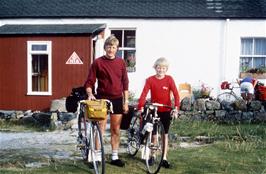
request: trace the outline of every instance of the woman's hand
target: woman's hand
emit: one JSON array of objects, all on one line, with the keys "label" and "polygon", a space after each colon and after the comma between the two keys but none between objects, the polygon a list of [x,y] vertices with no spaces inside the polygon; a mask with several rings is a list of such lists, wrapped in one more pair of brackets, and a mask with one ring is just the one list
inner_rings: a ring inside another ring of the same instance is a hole
[{"label": "woman's hand", "polygon": [[173,109],[171,112],[171,116],[174,121],[176,119],[179,118],[179,114],[177,109]]}]

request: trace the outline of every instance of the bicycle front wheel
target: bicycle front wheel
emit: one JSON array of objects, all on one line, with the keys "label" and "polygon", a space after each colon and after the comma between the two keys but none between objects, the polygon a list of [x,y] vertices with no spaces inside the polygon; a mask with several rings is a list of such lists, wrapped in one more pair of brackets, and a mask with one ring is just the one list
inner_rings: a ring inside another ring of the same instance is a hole
[{"label": "bicycle front wheel", "polygon": [[153,131],[149,133],[148,134],[146,137],[146,143],[144,149],[144,157],[146,162],[146,166],[149,174],[155,174],[159,172],[161,165],[163,159],[165,146],[164,145],[164,134],[165,134],[163,125],[162,124],[160,121],[158,121],[153,124]]},{"label": "bicycle front wheel", "polygon": [[217,101],[221,103],[224,102],[232,103],[236,101],[238,98],[237,96],[232,93],[229,92],[225,92],[220,94],[217,96]]},{"label": "bicycle front wheel", "polygon": [[105,162],[104,151],[103,140],[100,128],[97,121],[92,123],[91,131],[89,153],[89,163],[90,161],[93,165],[93,169],[94,167],[95,174],[104,174],[105,172]]},{"label": "bicycle front wheel", "polygon": [[137,115],[136,115],[132,117],[129,128],[128,129],[128,141],[127,150],[130,156],[135,156],[137,153],[140,147],[140,130],[141,116]]},{"label": "bicycle front wheel", "polygon": [[77,143],[78,143],[77,147],[80,149],[81,155],[84,161],[87,161],[88,159],[88,140],[87,138],[89,134],[89,125],[85,118],[84,113],[84,112],[81,108],[78,118],[78,134]]}]

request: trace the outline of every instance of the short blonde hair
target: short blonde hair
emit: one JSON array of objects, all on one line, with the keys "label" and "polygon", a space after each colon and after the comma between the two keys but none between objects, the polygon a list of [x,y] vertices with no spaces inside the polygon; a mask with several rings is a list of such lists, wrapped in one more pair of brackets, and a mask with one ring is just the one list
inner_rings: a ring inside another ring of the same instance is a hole
[{"label": "short blonde hair", "polygon": [[104,48],[106,48],[106,46],[111,45],[116,45],[118,48],[119,44],[119,40],[113,35],[110,36],[106,39],[104,44]]},{"label": "short blonde hair", "polygon": [[153,68],[156,68],[158,66],[164,66],[168,68],[169,66],[169,64],[166,58],[162,57],[161,57],[159,58],[155,61],[155,62],[153,66]]}]

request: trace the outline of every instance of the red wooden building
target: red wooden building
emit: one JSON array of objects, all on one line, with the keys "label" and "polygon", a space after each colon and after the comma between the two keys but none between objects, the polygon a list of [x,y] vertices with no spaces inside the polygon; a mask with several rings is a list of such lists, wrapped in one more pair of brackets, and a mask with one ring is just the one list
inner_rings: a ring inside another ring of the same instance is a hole
[{"label": "red wooden building", "polygon": [[66,97],[70,93],[72,88],[83,85],[86,79],[89,66],[94,58],[94,40],[98,34],[100,36],[105,28],[105,24],[83,24],[81,25],[5,25],[0,28],[0,51],[1,55],[0,60],[1,67],[0,72],[1,85],[0,86],[0,110],[40,110],[44,111],[49,109],[52,100]]}]

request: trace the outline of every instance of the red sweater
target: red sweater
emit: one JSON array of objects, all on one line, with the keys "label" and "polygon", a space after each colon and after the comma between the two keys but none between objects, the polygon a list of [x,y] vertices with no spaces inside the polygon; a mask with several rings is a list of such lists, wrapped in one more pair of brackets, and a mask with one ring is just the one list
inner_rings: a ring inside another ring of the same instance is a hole
[{"label": "red sweater", "polygon": [[122,97],[123,93],[123,91],[128,90],[128,84],[129,82],[125,63],[123,59],[115,57],[117,58],[113,59],[109,59],[104,56],[101,57],[96,59],[92,64],[89,70],[89,72],[85,85],[86,88],[89,87],[93,89],[94,86],[97,78],[98,82],[97,91],[97,95],[99,98],[114,99]]},{"label": "red sweater", "polygon": [[[151,92],[151,102],[154,102],[171,106],[172,105],[170,96],[171,92],[172,91],[175,101],[174,103],[177,108],[179,108],[180,103],[179,102],[179,94],[176,87],[175,83],[172,77],[168,75],[167,75],[162,79],[157,79],[154,74],[154,76],[149,77],[146,81],[145,85],[143,89],[139,100],[138,109],[140,109],[144,106],[146,99],[146,97],[149,91]],[[168,111],[171,109],[163,107],[159,107],[158,110],[160,112]]]}]

